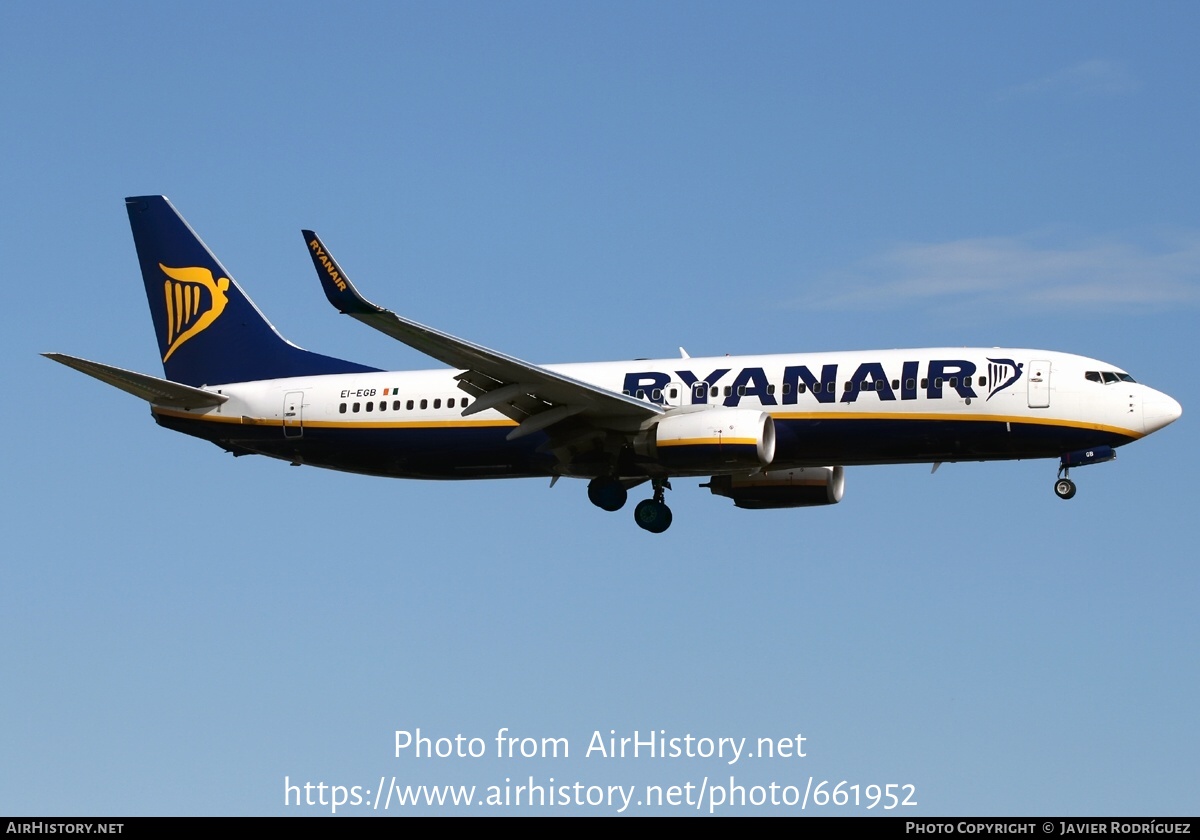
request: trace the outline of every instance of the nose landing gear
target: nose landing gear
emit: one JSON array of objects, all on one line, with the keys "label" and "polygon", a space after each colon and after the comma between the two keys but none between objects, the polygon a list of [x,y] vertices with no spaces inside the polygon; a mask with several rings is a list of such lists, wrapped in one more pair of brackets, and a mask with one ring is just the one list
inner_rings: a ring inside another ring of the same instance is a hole
[{"label": "nose landing gear", "polygon": [[1073,498],[1077,490],[1075,483],[1067,476],[1065,469],[1060,469],[1060,474],[1054,485],[1055,492],[1058,497],[1065,500]]},{"label": "nose landing gear", "polygon": [[1082,466],[1114,460],[1117,455],[1111,446],[1101,445],[1089,449],[1066,453],[1061,456],[1057,479],[1054,488],[1056,495],[1060,498],[1065,500],[1073,498],[1076,493],[1076,485],[1069,477],[1069,471],[1072,466]]}]

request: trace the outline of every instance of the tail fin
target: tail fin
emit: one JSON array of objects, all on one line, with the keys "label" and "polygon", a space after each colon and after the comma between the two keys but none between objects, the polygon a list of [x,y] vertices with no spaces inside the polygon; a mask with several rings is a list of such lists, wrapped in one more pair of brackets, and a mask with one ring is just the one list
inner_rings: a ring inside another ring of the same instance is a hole
[{"label": "tail fin", "polygon": [[370,367],[303,350],[284,339],[267,320],[181,216],[164,196],[127,197],[126,204],[165,372],[168,379],[194,386],[310,375],[375,371]]}]

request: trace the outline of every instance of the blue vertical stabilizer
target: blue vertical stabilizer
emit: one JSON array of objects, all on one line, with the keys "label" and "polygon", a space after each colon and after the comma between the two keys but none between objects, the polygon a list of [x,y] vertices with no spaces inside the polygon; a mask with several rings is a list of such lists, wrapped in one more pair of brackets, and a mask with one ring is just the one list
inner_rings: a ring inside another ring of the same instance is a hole
[{"label": "blue vertical stabilizer", "polygon": [[127,197],[127,208],[166,378],[193,386],[301,376],[375,371],[370,367],[303,350],[284,339],[251,301],[198,236],[164,196]]}]

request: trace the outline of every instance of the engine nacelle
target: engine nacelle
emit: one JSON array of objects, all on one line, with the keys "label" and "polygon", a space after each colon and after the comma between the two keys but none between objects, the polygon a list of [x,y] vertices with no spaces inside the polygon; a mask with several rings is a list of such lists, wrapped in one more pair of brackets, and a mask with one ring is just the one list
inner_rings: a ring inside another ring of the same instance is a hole
[{"label": "engine nacelle", "polygon": [[713,494],[731,498],[737,507],[747,509],[773,509],[829,505],[838,503],[844,494],[844,469],[840,466],[800,468],[765,472],[752,475],[714,475],[706,485]]},{"label": "engine nacelle", "polygon": [[771,415],[752,409],[712,408],[703,410],[669,414],[652,427],[639,442],[638,449],[641,454],[654,458],[667,468],[694,470],[706,470],[740,466],[756,467],[770,465],[775,453],[775,430]]}]

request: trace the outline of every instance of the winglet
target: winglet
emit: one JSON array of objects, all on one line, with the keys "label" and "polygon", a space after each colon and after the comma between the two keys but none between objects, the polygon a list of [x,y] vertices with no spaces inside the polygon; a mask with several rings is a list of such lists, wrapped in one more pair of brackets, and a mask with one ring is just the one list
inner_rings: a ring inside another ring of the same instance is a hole
[{"label": "winglet", "polygon": [[331,304],[343,314],[366,314],[386,311],[365,299],[357,290],[314,232],[310,230],[301,230],[318,274],[324,293]]},{"label": "winglet", "polygon": [[482,400],[488,399],[482,395],[499,389],[504,398],[493,397],[486,405],[505,413],[504,407],[512,400],[532,395],[536,404],[527,408],[509,409],[508,417],[524,424],[522,435],[545,427],[530,421],[549,425],[586,410],[609,421],[616,417],[641,422],[664,413],[665,409],[655,404],[568,377],[563,374],[498,352],[402,317],[365,299],[352,284],[313,231],[303,230],[305,241],[327,298],[336,309],[433,358],[465,372],[457,378],[470,386],[463,389]]}]

